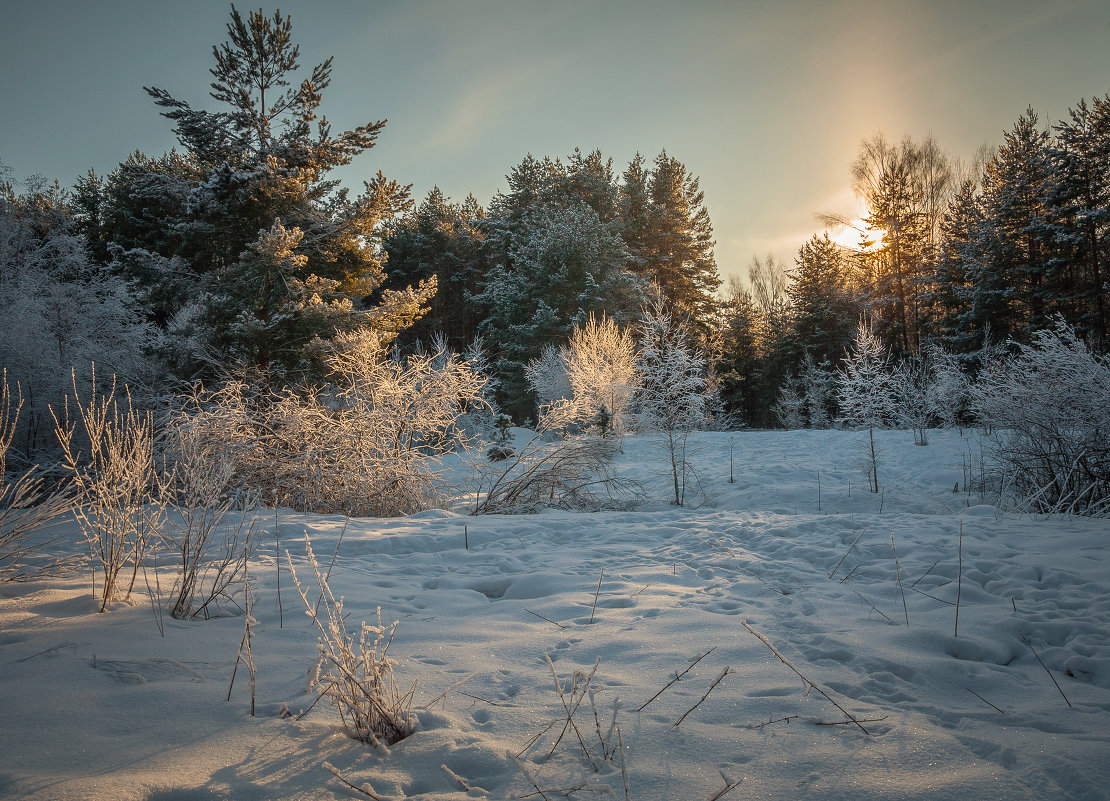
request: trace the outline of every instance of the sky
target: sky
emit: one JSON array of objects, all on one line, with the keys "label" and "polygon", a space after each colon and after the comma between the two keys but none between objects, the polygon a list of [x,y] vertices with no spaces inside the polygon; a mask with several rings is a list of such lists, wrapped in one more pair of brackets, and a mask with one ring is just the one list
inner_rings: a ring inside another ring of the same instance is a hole
[{"label": "sky", "polygon": [[[1110,3],[1105,0],[932,0],[925,2],[842,0],[784,0],[780,2],[449,0],[287,0],[278,7],[292,18],[303,71],[333,55],[333,79],[321,106],[338,131],[381,118],[389,121],[376,145],[340,175],[354,189],[378,171],[412,187],[417,201],[436,185],[456,201],[472,193],[484,204],[507,185],[505,176],[526,154],[558,156],[600,148],[620,173],[637,151],[651,159],[664,148],[699,177],[717,239],[717,263],[722,276],[745,275],[752,256],[771,254],[791,265],[799,245],[822,228],[816,213],[859,214],[849,183],[849,168],[863,140],[881,132],[889,139],[935,137],[953,156],[969,159],[981,144],[996,145],[1029,105],[1046,124],[1063,119],[1079,100],[1110,93]],[[156,86],[201,108],[217,108],[207,95],[213,45],[224,42],[230,4],[215,1],[115,0],[3,0],[0,39],[0,159],[19,180],[36,173],[68,185],[90,168],[104,174],[136,149],[155,156],[176,145],[169,121],[160,117],[143,86]]]}]

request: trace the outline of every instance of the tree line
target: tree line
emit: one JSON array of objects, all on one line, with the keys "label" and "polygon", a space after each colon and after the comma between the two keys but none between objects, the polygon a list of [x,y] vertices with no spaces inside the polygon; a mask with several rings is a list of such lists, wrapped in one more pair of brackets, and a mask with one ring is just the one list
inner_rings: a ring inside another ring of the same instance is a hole
[{"label": "tree line", "polygon": [[[844,248],[825,234],[811,237],[788,267],[773,257],[753,259],[747,285],[733,278],[723,290],[714,256],[713,228],[698,177],[666,150],[649,160],[638,154],[621,172],[601,151],[526,158],[508,170],[507,187],[483,206],[472,195],[457,203],[435,188],[416,204],[409,187],[378,172],[356,193],[341,185],[333,173],[373,147],[384,120],[336,133],[321,108],[333,69],[329,58],[299,77],[300,59],[289,16],[251,12],[244,18],[233,6],[225,43],[213,48],[212,110],[195,108],[162,88],[145,89],[177,135],[178,148],[156,157],[135,151],[106,176],[88,172],[70,190],[35,178],[19,193],[9,175],[0,177],[0,282],[8,328],[0,333],[0,357],[30,395],[31,418],[65,395],[69,368],[97,362],[139,388],[161,382],[246,374],[275,385],[322,379],[337,339],[372,330],[380,345],[412,348],[438,334],[458,353],[478,342],[489,357],[498,404],[520,421],[537,412],[524,368],[598,314],[628,328],[648,302],[661,295],[701,347],[724,413],[751,426],[779,425],[776,403],[803,375],[831,371],[847,351],[862,316],[898,358],[913,357],[930,343],[962,356],[970,368],[990,343],[1027,341],[1059,315],[1099,349],[1105,347],[1110,286],[1110,96],[1076,104],[1066,119],[1044,130],[1030,108],[1005,135],[1003,144],[962,165],[931,139],[891,142],[878,135],[864,142],[849,176],[867,210],[858,247]],[[827,225],[852,223],[829,215]]]}]

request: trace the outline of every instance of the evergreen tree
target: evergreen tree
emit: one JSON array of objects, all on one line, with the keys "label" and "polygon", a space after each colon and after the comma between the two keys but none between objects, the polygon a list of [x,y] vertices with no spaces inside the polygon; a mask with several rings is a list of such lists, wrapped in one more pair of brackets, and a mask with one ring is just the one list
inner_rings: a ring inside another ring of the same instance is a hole
[{"label": "evergreen tree", "polygon": [[638,281],[625,269],[627,254],[622,239],[587,205],[581,202],[564,205],[550,204],[533,207],[510,234],[512,243],[506,259],[491,269],[476,300],[489,311],[479,328],[496,346],[496,369],[501,378],[499,402],[519,420],[531,414],[533,405],[524,374],[524,365],[539,356],[546,345],[565,343],[574,327],[584,325],[591,314],[607,313],[621,323],[634,319],[643,290]]},{"label": "evergreen tree", "polygon": [[796,268],[790,273],[793,280],[787,291],[791,302],[791,317],[794,345],[799,351],[809,354],[816,362],[837,361],[851,343],[854,331],[853,320],[858,318],[859,312],[847,289],[845,260],[841,248],[825,233],[822,238],[815,235],[800,248],[796,260]]},{"label": "evergreen tree", "polygon": [[1053,259],[1054,239],[1051,199],[1055,191],[1048,134],[1038,128],[1038,118],[1030,107],[1005,136],[1005,141],[986,168],[983,180],[983,215],[979,229],[979,274],[974,278],[977,315],[988,322],[998,338],[1023,337],[1031,330],[1043,328],[1053,307],[1053,296],[1059,291],[1060,265]]},{"label": "evergreen tree", "polygon": [[[158,87],[146,89],[173,125],[183,151],[154,160],[136,153],[108,180],[109,231],[121,254],[120,270],[135,270],[154,298],[155,318],[165,326],[184,309],[197,308],[198,330],[215,332],[204,344],[220,361],[232,359],[262,367],[304,368],[310,342],[374,322],[387,331],[416,315],[435,289],[430,282],[411,292],[386,294],[387,307],[372,314],[358,313],[385,278],[378,245],[380,224],[408,206],[408,188],[379,174],[354,198],[329,174],[373,146],[385,123],[379,120],[335,135],[319,109],[331,76],[331,58],[316,66],[302,82],[292,82],[300,61],[289,16],[251,12],[245,20],[233,6],[225,43],[213,48],[211,97],[223,105],[220,111],[197,110]],[[179,261],[167,270],[167,258]]]},{"label": "evergreen tree", "polygon": [[758,334],[758,312],[750,292],[733,276],[729,281],[727,298],[721,307],[721,315],[718,327],[721,333],[721,352],[714,368],[718,376],[721,402],[726,413],[748,425],[763,424],[765,403],[759,391],[758,381],[760,361]]},{"label": "evergreen tree", "polygon": [[647,231],[639,239],[639,252],[634,254],[641,275],[660,287],[668,301],[685,314],[704,332],[714,316],[717,291],[720,285],[714,254],[713,230],[698,178],[689,173],[685,165],[664,151],[656,158],[650,174],[649,195],[651,205],[647,217]]},{"label": "evergreen tree", "polygon": [[383,241],[389,272],[388,287],[398,288],[435,278],[439,289],[429,304],[430,312],[406,333],[406,338],[430,341],[437,332],[446,336],[450,347],[460,352],[477,336],[482,313],[474,298],[481,290],[481,283],[487,270],[483,244],[484,211],[471,195],[461,204],[453,203],[435,186],[416,210],[409,212],[392,223]]},{"label": "evergreen tree", "polygon": [[1064,283],[1069,318],[1090,334],[1096,342],[1105,343],[1110,330],[1110,94],[1088,104],[1083,99],[1070,113],[1070,119],[1057,124],[1054,166],[1057,176],[1052,199],[1062,218],[1057,240],[1068,248],[1068,261]]}]

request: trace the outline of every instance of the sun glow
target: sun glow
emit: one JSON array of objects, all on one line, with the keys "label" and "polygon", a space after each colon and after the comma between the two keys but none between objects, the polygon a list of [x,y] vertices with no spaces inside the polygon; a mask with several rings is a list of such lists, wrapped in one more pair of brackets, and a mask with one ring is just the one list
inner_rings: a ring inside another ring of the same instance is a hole
[{"label": "sun glow", "polygon": [[885,232],[879,228],[872,228],[862,217],[856,217],[848,222],[836,232],[830,234],[831,239],[837,244],[848,249],[861,252],[874,252],[883,248],[883,240]]}]

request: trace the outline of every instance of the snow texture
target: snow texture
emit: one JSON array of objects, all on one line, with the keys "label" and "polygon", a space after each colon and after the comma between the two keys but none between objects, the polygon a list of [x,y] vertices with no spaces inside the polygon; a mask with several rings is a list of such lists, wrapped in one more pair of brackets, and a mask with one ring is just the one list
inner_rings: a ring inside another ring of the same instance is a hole
[{"label": "snow texture", "polygon": [[[225,702],[244,622],[240,615],[190,622],[164,617],[165,638],[142,595],[99,615],[87,573],[0,585],[0,798],[171,801],[358,798],[336,775],[385,799],[455,800],[536,797],[663,799],[711,799],[738,781],[724,799],[975,799],[1104,799],[1110,777],[1110,580],[1107,519],[1016,516],[965,490],[962,455],[978,444],[954,432],[931,431],[928,447],[914,447],[907,432],[876,431],[887,456],[879,495],[866,491],[852,463],[853,434],[836,431],[697,433],[699,465],[711,501],[699,508],[675,508],[650,437],[630,436],[616,466],[622,475],[642,480],[652,500],[639,511],[467,517],[473,499],[403,518],[356,520],[267,509],[259,519],[262,543],[249,568],[254,588],[253,658],[257,669],[257,717],[252,717],[244,670]],[[329,583],[356,629],[360,620],[400,621],[389,652],[401,687],[415,682],[416,731],[386,751],[345,737],[334,711],[321,702],[305,715],[318,638],[276,550],[306,570],[305,534],[324,567],[338,548]],[[58,531],[80,553],[78,528],[69,523]],[[730,439],[736,445],[735,483],[728,483]],[[173,569],[159,561],[160,586],[172,585]]]}]

